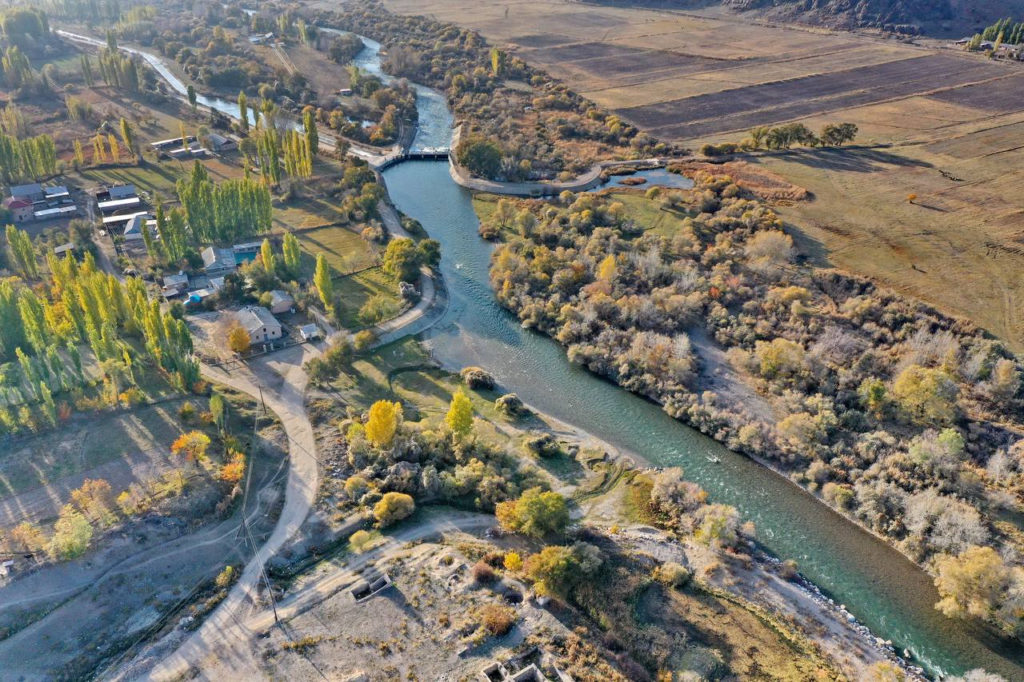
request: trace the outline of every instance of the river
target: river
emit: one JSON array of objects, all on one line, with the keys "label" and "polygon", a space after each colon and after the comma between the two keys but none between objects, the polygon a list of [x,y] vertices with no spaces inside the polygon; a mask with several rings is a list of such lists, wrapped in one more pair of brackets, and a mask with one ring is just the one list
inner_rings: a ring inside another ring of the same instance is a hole
[{"label": "river", "polygon": [[[421,222],[428,234],[442,244],[441,268],[451,304],[425,340],[436,358],[452,370],[475,364],[489,369],[504,390],[514,392],[537,408],[602,439],[625,452],[654,465],[684,467],[687,478],[706,488],[712,501],[734,505],[756,525],[759,542],[778,557],[796,559],[802,573],[848,609],[876,634],[905,650],[932,675],[956,673],[979,666],[1012,680],[1024,680],[1024,655],[1019,647],[1007,650],[981,630],[945,618],[932,608],[938,596],[928,575],[891,547],[853,524],[785,478],[732,451],[666,415],[657,407],[569,363],[564,349],[546,337],[522,328],[516,318],[498,306],[488,283],[488,265],[493,246],[479,238],[470,193],[453,182],[446,162],[414,161],[394,166],[383,173],[388,191],[397,208]],[[416,85],[420,125],[414,149],[447,147],[451,137],[452,116],[441,93]],[[367,48],[356,59],[360,67],[379,75],[379,43],[363,38]],[[237,104],[217,98],[200,98],[203,103],[238,118]],[[139,52],[165,78],[174,78],[159,57]]]}]

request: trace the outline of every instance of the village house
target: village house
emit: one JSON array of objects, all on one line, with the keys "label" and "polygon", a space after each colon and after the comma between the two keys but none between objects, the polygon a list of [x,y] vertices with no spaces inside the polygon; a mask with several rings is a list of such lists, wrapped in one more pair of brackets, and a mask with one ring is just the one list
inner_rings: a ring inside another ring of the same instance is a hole
[{"label": "village house", "polygon": [[299,329],[300,335],[304,341],[309,341],[320,338],[322,335],[318,326],[314,323],[310,323],[302,326]]},{"label": "village house", "polygon": [[16,223],[22,223],[34,220],[44,220],[64,217],[76,214],[78,210],[72,199],[68,188],[64,186],[43,187],[38,184],[17,185],[11,188],[11,197],[4,200],[3,204],[12,214],[12,220]]},{"label": "village house", "polygon": [[282,326],[267,308],[260,306],[246,306],[238,312],[237,317],[240,324],[248,332],[251,344],[261,344],[270,343],[282,337]]},{"label": "village house", "polygon": [[204,265],[204,271],[210,277],[222,276],[234,271],[237,265],[235,254],[233,250],[229,248],[219,248],[211,246],[203,249],[201,255]]},{"label": "village house", "polygon": [[135,240],[144,239],[143,230],[148,229],[153,236],[155,232],[156,222],[149,213],[138,213],[133,215],[127,223],[124,232],[124,238],[127,240]]},{"label": "village house", "polygon": [[32,202],[22,198],[13,196],[5,199],[2,205],[11,212],[12,216],[13,223],[22,223],[30,221],[34,219],[34,214]]},{"label": "village house", "polygon": [[162,293],[165,298],[171,298],[182,294],[188,289],[189,283],[189,276],[182,271],[177,274],[164,276],[162,280]]},{"label": "village house", "polygon": [[270,292],[270,311],[274,314],[282,314],[290,311],[294,305],[294,300],[286,291],[280,290],[273,290]]},{"label": "village house", "polygon": [[[183,138],[179,136],[174,138],[152,142],[151,147],[157,151],[166,151],[170,149],[179,148],[183,146],[182,141]],[[184,141],[188,144],[190,144],[196,141],[196,136],[187,136]]]}]

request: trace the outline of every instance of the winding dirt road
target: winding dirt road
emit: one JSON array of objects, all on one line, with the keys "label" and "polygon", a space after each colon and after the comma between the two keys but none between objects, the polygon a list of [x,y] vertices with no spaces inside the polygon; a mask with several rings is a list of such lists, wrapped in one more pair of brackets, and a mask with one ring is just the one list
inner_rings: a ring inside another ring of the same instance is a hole
[{"label": "winding dirt road", "polygon": [[[226,598],[198,629],[171,654],[163,658],[146,673],[139,675],[129,673],[129,677],[159,680],[177,679],[186,674],[192,665],[224,646],[225,641],[252,634],[243,625],[244,619],[256,603],[257,588],[262,576],[262,564],[276,553],[297,531],[306,518],[314,502],[319,480],[314,433],[305,410],[304,395],[308,379],[302,365],[319,352],[310,345],[302,345],[255,360],[247,367],[226,371],[216,367],[203,365],[203,376],[247,394],[260,401],[261,396],[268,409],[276,414],[281,421],[289,440],[290,467],[285,493],[285,502],[275,529],[266,542],[257,549]],[[248,668],[247,673],[259,672],[254,668]]]}]

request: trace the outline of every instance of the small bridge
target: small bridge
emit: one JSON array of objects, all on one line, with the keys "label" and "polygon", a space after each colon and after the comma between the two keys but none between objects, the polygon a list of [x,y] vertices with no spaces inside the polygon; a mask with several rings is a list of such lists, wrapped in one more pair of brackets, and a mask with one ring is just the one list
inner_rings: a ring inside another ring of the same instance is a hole
[{"label": "small bridge", "polygon": [[406,161],[418,161],[422,160],[435,161],[440,161],[447,160],[451,152],[449,148],[428,148],[426,149],[409,151],[389,157],[376,166],[377,171],[383,171],[399,163]]}]

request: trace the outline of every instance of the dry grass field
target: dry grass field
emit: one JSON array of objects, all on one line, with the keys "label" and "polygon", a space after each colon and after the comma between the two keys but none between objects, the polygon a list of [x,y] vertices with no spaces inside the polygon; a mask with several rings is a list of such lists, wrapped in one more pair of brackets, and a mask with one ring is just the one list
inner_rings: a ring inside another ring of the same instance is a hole
[{"label": "dry grass field", "polygon": [[[690,143],[716,136],[738,137],[751,127],[822,116],[832,120],[855,120],[861,108],[925,97],[945,111],[945,120],[978,121],[1000,111],[1013,110],[1024,86],[1020,68],[951,50],[905,44],[876,37],[800,27],[757,25],[720,13],[700,14],[602,7],[566,2],[516,2],[449,0],[387,0],[387,7],[399,13],[424,14],[477,29],[488,39],[571,84],[575,90],[661,138]],[[908,111],[891,106],[887,117],[875,114],[864,133],[885,142],[915,137],[917,118]],[[930,119],[921,120],[924,131],[932,128]]]},{"label": "dry grass field", "polygon": [[805,250],[816,262],[850,270],[922,299],[947,312],[971,318],[1021,351],[1024,346],[1024,193],[1024,67],[968,55],[939,44],[911,45],[872,36],[790,26],[756,25],[718,11],[677,13],[604,7],[561,1],[386,0],[387,7],[399,13],[424,14],[479,30],[487,39],[570,84],[574,89],[657,136],[695,148],[705,142],[740,141],[751,127],[799,120],[815,130],[828,122],[849,121],[860,126],[859,141],[875,149],[803,150],[749,160],[810,191],[808,200],[776,206]]}]

